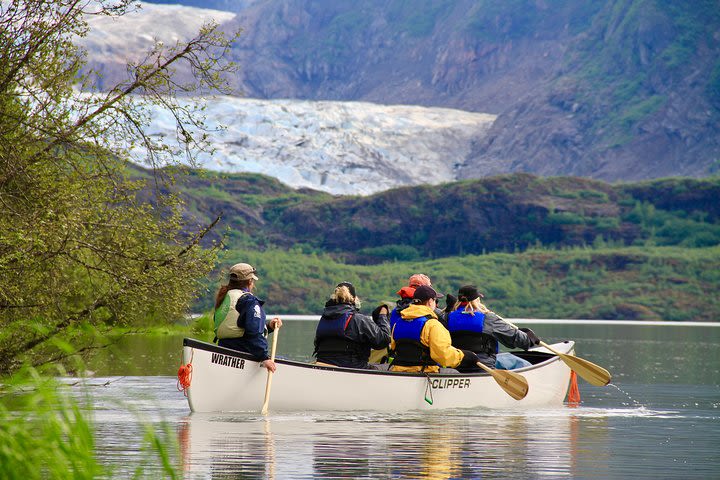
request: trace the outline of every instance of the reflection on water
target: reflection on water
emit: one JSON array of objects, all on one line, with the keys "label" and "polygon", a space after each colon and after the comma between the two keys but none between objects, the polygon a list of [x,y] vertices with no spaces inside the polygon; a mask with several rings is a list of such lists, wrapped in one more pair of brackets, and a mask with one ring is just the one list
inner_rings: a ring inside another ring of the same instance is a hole
[{"label": "reflection on water", "polygon": [[[541,325],[537,328],[548,341],[576,339],[578,354],[612,371],[614,387],[596,388],[579,379],[582,401],[579,407],[526,411],[492,411],[456,410],[431,413],[411,412],[399,415],[369,412],[327,413],[207,415],[190,414],[185,396],[177,391],[175,374],[180,362],[181,338],[164,337],[157,341],[127,337],[115,352],[105,351],[90,368],[108,377],[90,379],[99,459],[115,469],[114,479],[132,477],[140,458],[147,478],[161,478],[162,463],[142,448],[143,423],[148,423],[160,432],[166,424],[179,445],[176,464],[186,479],[273,478],[281,479],[378,478],[611,478],[720,478],[720,459],[716,453],[720,444],[720,328],[681,328]],[[287,322],[284,336],[279,337],[279,351],[292,358],[303,358],[312,344],[312,325]]]},{"label": "reflection on water", "polygon": [[369,412],[366,416],[327,414],[272,416],[266,418],[251,413],[246,416],[188,415],[179,425],[178,435],[182,454],[182,467],[186,478],[236,478],[240,474],[245,478],[483,478],[513,475],[526,476],[529,472],[550,478],[573,474],[573,440],[577,435],[576,418],[563,412],[554,415],[526,417],[515,414],[479,415],[465,412],[446,415],[403,415],[398,418]]},{"label": "reflection on water", "polygon": [[[643,408],[627,409],[581,409],[562,408],[519,415],[515,412],[478,413],[462,411],[438,415],[408,413],[397,417],[375,413],[346,415],[317,413],[263,417],[257,414],[227,416],[200,414],[187,415],[179,425],[183,470],[186,478],[383,478],[430,478],[439,479],[462,478],[625,478],[629,476],[669,478],[674,473],[681,477],[717,472],[718,460],[703,466],[701,471],[688,472],[676,459],[691,454],[689,450],[670,452],[679,446],[671,440],[663,442],[659,452],[649,452],[640,444],[626,444],[619,438],[631,432],[636,441],[649,442],[657,449],[655,435],[661,433],[661,429],[638,432],[639,419],[678,419],[677,412],[651,411]],[[622,463],[617,445],[625,445],[632,463]],[[660,461],[654,465],[643,458],[653,458]],[[705,454],[710,457],[714,448],[708,447]]]},{"label": "reflection on water", "polygon": [[585,388],[583,405],[525,412],[457,410],[437,412],[410,412],[396,415],[373,412],[322,412],[261,415],[257,413],[231,414],[189,414],[185,397],[177,391],[175,377],[117,377],[93,379],[89,389],[96,404],[95,417],[98,457],[115,470],[113,478],[129,478],[140,461],[148,478],[161,478],[162,464],[142,447],[143,424],[150,424],[157,432],[169,425],[178,444],[177,469],[188,479],[265,478],[289,479],[370,478],[659,478],[717,478],[720,466],[716,451],[720,435],[720,392],[717,387],[656,388],[654,404],[670,404],[672,408],[621,406],[624,397],[616,389]]}]

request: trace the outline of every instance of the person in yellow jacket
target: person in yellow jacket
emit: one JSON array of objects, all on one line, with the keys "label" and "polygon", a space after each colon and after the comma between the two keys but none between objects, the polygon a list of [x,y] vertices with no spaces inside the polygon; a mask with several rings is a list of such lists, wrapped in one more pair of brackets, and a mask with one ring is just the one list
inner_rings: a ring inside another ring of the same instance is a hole
[{"label": "person in yellow jacket", "polygon": [[441,367],[468,367],[475,364],[479,359],[474,352],[453,347],[450,334],[444,325],[439,321],[435,310],[437,306],[437,299],[444,295],[438,294],[431,286],[423,285],[416,288],[413,297],[413,303],[401,311],[401,319],[392,328],[392,339],[390,347],[394,352],[394,356],[390,370],[397,372],[417,372],[438,373]]}]

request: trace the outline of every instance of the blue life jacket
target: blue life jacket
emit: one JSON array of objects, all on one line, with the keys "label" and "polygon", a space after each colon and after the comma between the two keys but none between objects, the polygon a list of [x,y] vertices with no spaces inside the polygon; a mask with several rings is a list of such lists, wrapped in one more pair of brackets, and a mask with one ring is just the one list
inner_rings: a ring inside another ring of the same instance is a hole
[{"label": "blue life jacket", "polygon": [[499,345],[497,341],[494,337],[483,332],[485,314],[478,312],[469,313],[464,311],[465,306],[461,305],[458,309],[448,314],[447,321],[447,327],[452,339],[452,345],[457,348],[465,350],[470,350],[476,353],[495,354],[499,352]]},{"label": "blue life jacket", "polygon": [[399,311],[396,306],[396,308],[395,308],[391,311],[389,320],[391,333],[396,323],[397,324],[400,320],[401,322],[402,318]]},{"label": "blue life jacket", "polygon": [[421,343],[421,333],[429,317],[423,316],[410,321],[403,319],[398,320],[392,328],[392,336],[395,342],[395,349],[393,357],[392,365],[403,366],[421,366],[423,367],[437,364],[431,359],[429,347]]}]

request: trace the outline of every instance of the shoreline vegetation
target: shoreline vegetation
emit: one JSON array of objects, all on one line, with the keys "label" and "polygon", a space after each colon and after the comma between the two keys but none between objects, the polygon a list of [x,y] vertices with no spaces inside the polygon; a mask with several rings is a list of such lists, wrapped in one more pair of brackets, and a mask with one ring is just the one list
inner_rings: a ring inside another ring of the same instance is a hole
[{"label": "shoreline vegetation", "polygon": [[489,307],[510,317],[631,320],[716,321],[720,316],[720,304],[715,293],[720,289],[720,178],[669,178],[621,184],[571,177],[542,177],[521,173],[441,184],[398,188],[368,196],[335,196],[306,189],[294,190],[269,177],[257,174],[224,174],[194,169],[177,192],[185,202],[185,216],[203,223],[223,212],[217,227],[209,236],[224,246],[213,274],[202,282],[205,289],[191,306],[193,312],[211,311],[213,293],[223,279],[222,271],[237,261],[249,262],[259,270],[258,295],[266,300],[274,313],[319,314],[328,291],[339,281],[355,282],[366,305],[395,300],[394,293],[412,273],[425,272],[442,293],[454,293],[462,284],[475,283],[484,294]]},{"label": "shoreline vegetation", "polygon": [[[262,252],[243,250],[225,252],[223,256],[229,263],[240,258],[256,266],[261,276],[258,286],[258,294],[275,314],[320,314],[328,291],[339,281],[354,282],[367,310],[382,302],[394,303],[397,298],[394,293],[412,273],[426,272],[441,292],[454,294],[462,284],[475,283],[484,294],[488,307],[511,318],[539,318],[694,321],[717,321],[720,317],[720,300],[716,294],[720,286],[720,247],[692,248],[654,246],[611,248],[575,247],[558,250],[531,249],[518,253],[496,253],[432,259],[421,262],[391,262],[375,265],[352,265],[339,262],[328,255],[304,254],[295,250],[286,251],[275,249]],[[212,295],[218,284],[208,284],[206,297],[196,304],[195,312],[210,312]]]}]

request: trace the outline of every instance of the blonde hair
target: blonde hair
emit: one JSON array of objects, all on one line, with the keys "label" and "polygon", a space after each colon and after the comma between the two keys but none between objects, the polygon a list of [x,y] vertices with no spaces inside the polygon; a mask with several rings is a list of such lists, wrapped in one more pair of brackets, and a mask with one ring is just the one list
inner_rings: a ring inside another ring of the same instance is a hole
[{"label": "blonde hair", "polygon": [[361,300],[357,297],[353,297],[348,287],[344,285],[338,285],[335,289],[330,299],[338,303],[342,303],[353,304],[359,309],[361,305]]},{"label": "blonde hair", "polygon": [[[479,312],[485,314],[492,312],[480,301],[479,297],[468,302],[465,307],[464,311],[468,313]],[[460,306],[461,302],[457,301],[453,309],[457,309]]]}]

